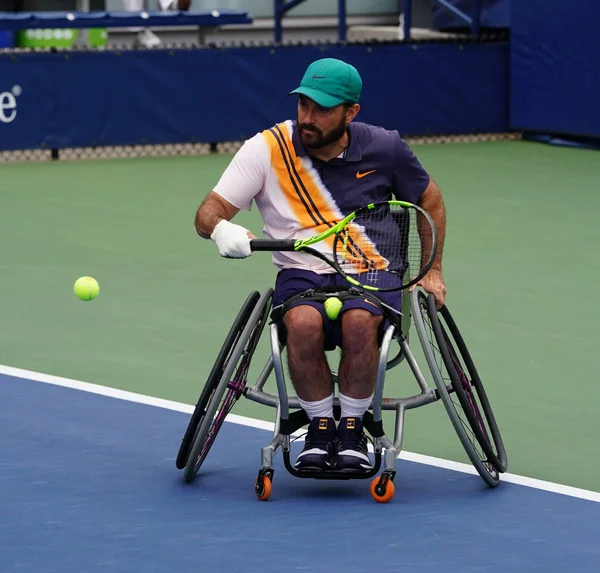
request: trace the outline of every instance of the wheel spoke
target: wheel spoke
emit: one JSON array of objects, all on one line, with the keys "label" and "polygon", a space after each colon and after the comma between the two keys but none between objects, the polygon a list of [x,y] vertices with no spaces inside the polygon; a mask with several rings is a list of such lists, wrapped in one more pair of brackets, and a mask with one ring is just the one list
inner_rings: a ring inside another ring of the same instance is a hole
[{"label": "wheel spoke", "polygon": [[444,327],[442,325],[442,330],[450,356],[463,388],[471,409],[483,434],[487,440],[491,443],[488,431],[478,406],[476,397],[473,391],[473,387],[468,378],[465,372],[461,362],[457,355],[453,344]]},{"label": "wheel spoke", "polygon": [[226,418],[245,391],[252,358],[267,320],[271,308],[273,289],[269,289],[262,296],[256,291],[250,294],[237,316],[229,332],[209,377],[189,424],[178,457],[177,467],[181,469],[185,467],[184,477],[187,482],[192,481],[208,454]]}]

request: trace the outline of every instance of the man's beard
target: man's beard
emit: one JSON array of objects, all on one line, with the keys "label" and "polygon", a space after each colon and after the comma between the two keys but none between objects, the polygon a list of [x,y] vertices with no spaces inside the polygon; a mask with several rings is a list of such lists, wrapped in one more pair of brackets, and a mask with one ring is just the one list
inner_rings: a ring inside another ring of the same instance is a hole
[{"label": "man's beard", "polygon": [[[319,149],[337,141],[343,136],[347,128],[347,125],[343,117],[338,126],[335,128],[325,136],[319,128],[313,124],[303,123],[297,122],[297,125],[300,139],[303,146],[308,149]],[[309,140],[305,137],[308,132],[312,136]]]}]

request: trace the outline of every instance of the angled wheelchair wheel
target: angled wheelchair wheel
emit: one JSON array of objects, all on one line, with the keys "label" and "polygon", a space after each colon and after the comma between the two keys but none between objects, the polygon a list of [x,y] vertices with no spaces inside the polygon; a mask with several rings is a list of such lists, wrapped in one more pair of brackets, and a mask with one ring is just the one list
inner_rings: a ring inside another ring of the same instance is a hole
[{"label": "angled wheelchair wheel", "polygon": [[237,316],[228,334],[201,395],[183,440],[177,460],[177,468],[184,468],[184,480],[189,483],[194,479],[210,450],[225,419],[237,401],[245,391],[250,364],[264,327],[268,319],[271,306],[272,288],[261,295],[256,291],[250,294]]},{"label": "angled wheelchair wheel", "polygon": [[217,387],[232,350],[243,330],[260,296],[258,290],[250,293],[240,309],[228,333],[210,372],[194,410],[183,438],[176,460],[176,467],[181,470],[186,466],[193,442],[205,413],[209,401]]},{"label": "angled wheelchair wheel", "polygon": [[424,352],[441,398],[453,425],[466,452],[478,473],[489,486],[494,487],[499,484],[500,474],[507,470],[507,458],[503,442],[490,404],[482,382],[458,328],[450,312],[446,306],[436,310],[434,297],[418,290],[415,300],[418,306],[415,313],[415,322]]}]

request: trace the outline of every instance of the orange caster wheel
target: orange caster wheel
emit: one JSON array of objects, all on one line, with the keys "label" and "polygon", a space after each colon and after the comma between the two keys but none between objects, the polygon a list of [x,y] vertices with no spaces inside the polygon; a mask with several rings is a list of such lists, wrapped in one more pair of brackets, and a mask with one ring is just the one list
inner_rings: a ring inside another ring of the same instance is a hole
[{"label": "orange caster wheel", "polygon": [[258,499],[262,501],[267,501],[271,495],[272,489],[272,483],[271,479],[268,474],[265,473],[261,470],[256,480],[255,485],[255,493]]},{"label": "orange caster wheel", "polygon": [[383,474],[381,476],[373,479],[370,486],[371,495],[378,503],[387,503],[393,498],[395,491],[395,487],[393,482],[389,475]]}]

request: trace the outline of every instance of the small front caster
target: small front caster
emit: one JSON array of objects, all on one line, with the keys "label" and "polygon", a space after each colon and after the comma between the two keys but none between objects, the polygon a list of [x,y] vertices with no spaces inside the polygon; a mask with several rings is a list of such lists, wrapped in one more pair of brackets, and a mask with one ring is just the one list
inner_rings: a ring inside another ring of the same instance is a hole
[{"label": "small front caster", "polygon": [[262,501],[267,501],[271,495],[272,487],[272,477],[274,472],[272,469],[264,468],[259,471],[259,472],[255,482],[255,493],[258,499]]},{"label": "small front caster", "polygon": [[370,486],[371,495],[378,503],[387,503],[393,498],[395,491],[393,480],[394,475],[389,473],[384,472],[380,476],[373,479]]}]

